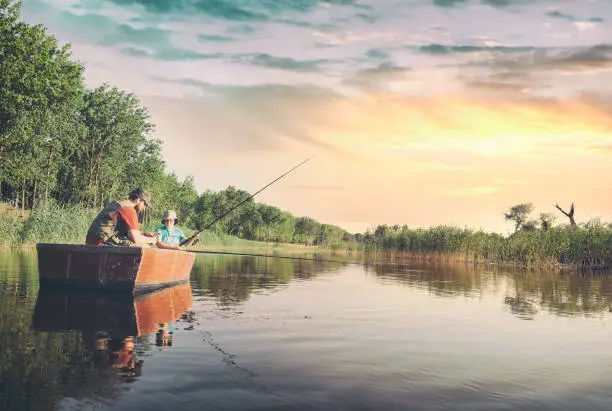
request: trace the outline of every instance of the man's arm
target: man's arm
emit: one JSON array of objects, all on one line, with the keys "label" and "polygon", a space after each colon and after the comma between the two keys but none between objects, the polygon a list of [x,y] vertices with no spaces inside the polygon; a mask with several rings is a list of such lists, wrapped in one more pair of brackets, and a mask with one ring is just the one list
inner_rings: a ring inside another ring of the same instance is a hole
[{"label": "man's arm", "polygon": [[128,231],[128,235],[129,239],[135,243],[154,244],[158,243],[158,238],[156,237],[146,236],[142,233],[141,233],[139,229],[131,229]]},{"label": "man's arm", "polygon": [[150,233],[142,233],[139,228],[138,221],[138,217],[135,209],[131,206],[124,206],[118,210],[119,217],[124,221],[127,226],[128,230],[128,238],[133,242],[137,244],[156,244],[158,240],[156,236],[146,235]]}]

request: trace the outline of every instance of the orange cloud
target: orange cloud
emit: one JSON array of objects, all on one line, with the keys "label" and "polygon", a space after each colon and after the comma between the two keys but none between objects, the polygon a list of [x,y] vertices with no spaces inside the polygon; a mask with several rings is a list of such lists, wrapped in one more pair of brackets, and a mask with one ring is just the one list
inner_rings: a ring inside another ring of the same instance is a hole
[{"label": "orange cloud", "polygon": [[364,98],[338,101],[325,107],[327,130],[323,130],[319,137],[328,141],[350,143],[356,148],[369,151],[373,149],[410,147],[414,148],[468,150],[486,154],[496,153],[520,155],[543,146],[550,150],[584,147],[596,140],[607,139],[612,133],[612,117],[602,108],[580,99],[570,101],[517,99],[501,101],[472,99],[460,96],[439,96],[428,98],[409,98],[390,95],[378,95]]},{"label": "orange cloud", "polygon": [[607,155],[612,154],[612,144],[607,144],[609,145],[595,145],[586,147],[587,151],[594,152],[594,153],[603,154]]},{"label": "orange cloud", "polygon": [[[548,211],[555,202],[580,202],[584,220],[592,213],[612,208],[612,198],[600,190],[601,177],[612,170],[612,165],[600,153],[612,146],[612,119],[604,102],[580,97],[571,100],[519,99],[480,99],[459,95],[419,98],[388,94],[374,94],[352,98],[329,94],[309,95],[284,89],[282,95],[259,94],[251,99],[239,94],[219,100],[180,102],[150,106],[160,134],[167,137],[165,148],[169,165],[178,164],[193,175],[200,189],[212,187],[217,189],[230,184],[253,191],[308,154],[318,154],[315,160],[285,181],[262,194],[260,199],[300,215],[308,215],[325,222],[353,221],[353,228],[359,224],[394,223],[416,226],[443,223],[506,229],[500,214],[505,208],[519,202],[533,202],[539,210]],[[302,195],[295,187],[324,186],[329,189],[312,189]]]}]

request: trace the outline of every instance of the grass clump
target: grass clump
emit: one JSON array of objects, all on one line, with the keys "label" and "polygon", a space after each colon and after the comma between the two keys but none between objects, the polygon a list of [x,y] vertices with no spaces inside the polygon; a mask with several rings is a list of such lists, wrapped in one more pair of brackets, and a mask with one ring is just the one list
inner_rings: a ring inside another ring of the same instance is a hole
[{"label": "grass clump", "polygon": [[40,202],[32,211],[27,219],[24,223],[20,235],[21,244],[33,244],[41,242],[58,243],[84,243],[86,234],[89,226],[97,214],[95,210],[87,209],[83,207],[72,205],[59,205],[54,201],[49,199]]}]

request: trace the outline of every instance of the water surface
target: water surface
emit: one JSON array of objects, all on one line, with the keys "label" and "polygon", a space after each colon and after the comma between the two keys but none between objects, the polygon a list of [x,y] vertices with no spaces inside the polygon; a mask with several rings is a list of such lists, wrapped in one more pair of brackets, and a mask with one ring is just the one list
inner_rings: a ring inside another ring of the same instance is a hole
[{"label": "water surface", "polygon": [[32,252],[0,252],[0,410],[69,410],[76,409],[117,410],[268,410],[375,410],[379,409],[462,410],[612,410],[612,359],[610,317],[612,282],[607,274],[560,274],[456,264],[402,265],[387,264],[363,265],[266,258],[227,256],[198,256],[188,285],[141,298],[81,293],[54,293],[39,290],[36,254]]}]

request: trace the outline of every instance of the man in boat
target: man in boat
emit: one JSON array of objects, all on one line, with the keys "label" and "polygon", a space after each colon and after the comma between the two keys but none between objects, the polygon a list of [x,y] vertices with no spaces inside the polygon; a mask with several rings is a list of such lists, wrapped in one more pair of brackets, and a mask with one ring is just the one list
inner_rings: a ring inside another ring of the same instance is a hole
[{"label": "man in boat", "polygon": [[[173,210],[166,210],[161,221],[163,225],[157,229],[157,233],[160,240],[157,245],[161,248],[180,249],[180,244],[187,238],[180,228],[177,227],[179,221],[176,212]],[[195,244],[199,239],[199,234],[191,237],[183,246],[189,246]]]},{"label": "man in boat", "polygon": [[120,200],[112,202],[103,209],[96,217],[90,226],[86,238],[86,244],[101,246],[107,245],[116,246],[130,246],[146,244],[157,244],[158,240],[156,233],[150,232],[141,232],[139,228],[138,219],[138,214],[142,213],[147,207],[151,208],[151,195],[140,188],[135,188],[129,195],[128,199]]}]

